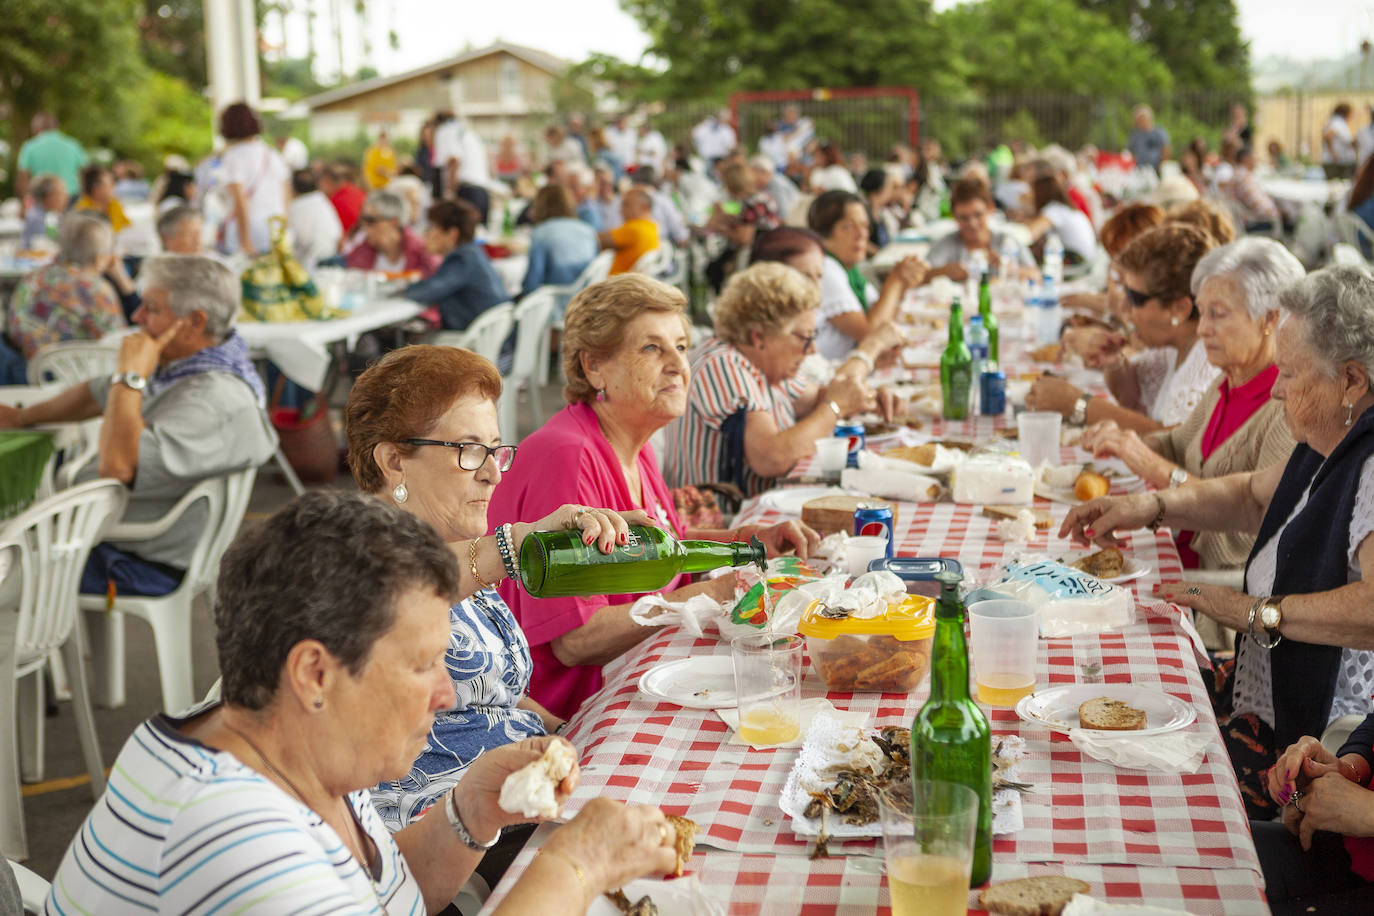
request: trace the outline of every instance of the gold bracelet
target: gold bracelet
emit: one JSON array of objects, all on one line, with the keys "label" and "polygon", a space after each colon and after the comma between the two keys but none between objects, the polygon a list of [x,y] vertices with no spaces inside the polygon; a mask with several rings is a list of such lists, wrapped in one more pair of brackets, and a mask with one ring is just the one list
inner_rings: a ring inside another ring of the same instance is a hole
[{"label": "gold bracelet", "polygon": [[469,557],[469,565],[470,573],[473,578],[482,589],[493,589],[497,586],[494,584],[489,584],[482,579],[478,570],[476,553],[477,554],[478,539],[475,539],[470,542]]},{"label": "gold bracelet", "polygon": [[540,847],[539,854],[550,854],[560,859],[569,865],[573,870],[584,891],[584,895],[590,891],[583,869],[577,862],[570,857],[556,850],[545,847]]}]

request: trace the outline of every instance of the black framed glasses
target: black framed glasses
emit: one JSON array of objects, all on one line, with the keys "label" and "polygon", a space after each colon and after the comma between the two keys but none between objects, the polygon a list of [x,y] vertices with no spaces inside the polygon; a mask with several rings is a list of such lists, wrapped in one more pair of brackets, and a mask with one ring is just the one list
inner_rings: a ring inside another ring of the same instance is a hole
[{"label": "black framed glasses", "polygon": [[511,445],[488,446],[478,442],[455,442],[422,438],[408,438],[401,441],[414,446],[437,446],[456,450],[459,468],[469,471],[476,471],[483,467],[489,458],[494,457],[499,470],[503,472],[508,471],[513,464],[518,447]]},{"label": "black framed glasses", "polygon": [[379,216],[371,214],[363,214],[359,216],[359,222],[365,225],[372,225],[383,221],[383,218]]},{"label": "black framed glasses", "polygon": [[814,331],[809,334],[803,334],[796,331],[790,331],[789,333],[800,342],[804,352],[810,349],[818,336],[818,331]]}]

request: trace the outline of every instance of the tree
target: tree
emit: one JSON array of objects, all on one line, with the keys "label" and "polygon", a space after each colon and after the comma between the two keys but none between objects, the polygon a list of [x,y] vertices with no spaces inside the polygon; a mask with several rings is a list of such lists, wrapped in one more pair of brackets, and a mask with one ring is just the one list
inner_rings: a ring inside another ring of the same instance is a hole
[{"label": "tree", "polygon": [[1250,99],[1249,43],[1242,36],[1235,0],[1077,0],[1082,7],[1104,14],[1119,27],[1128,31],[1133,38],[1149,45],[1173,74],[1175,87],[1182,90],[1228,90],[1240,100]]},{"label": "tree", "polygon": [[89,145],[124,132],[124,104],[129,91],[138,89],[145,77],[135,25],[141,0],[10,0],[6,3],[5,36],[0,46],[0,107],[7,111],[14,151],[28,137],[31,115],[45,109],[56,113],[66,131]]},{"label": "tree", "polygon": [[192,86],[199,87],[207,84],[207,74],[204,11],[204,0],[143,0],[138,22],[141,38],[144,58],[150,67],[182,80]]},{"label": "tree", "polygon": [[[622,4],[651,38],[645,57],[663,62],[667,67],[649,82],[658,99],[722,100],[734,91],[828,87],[913,85],[925,92],[960,93],[960,63],[949,54],[930,0],[852,0],[843,4],[828,0],[620,0]],[[648,75],[641,61],[639,77]]]}]

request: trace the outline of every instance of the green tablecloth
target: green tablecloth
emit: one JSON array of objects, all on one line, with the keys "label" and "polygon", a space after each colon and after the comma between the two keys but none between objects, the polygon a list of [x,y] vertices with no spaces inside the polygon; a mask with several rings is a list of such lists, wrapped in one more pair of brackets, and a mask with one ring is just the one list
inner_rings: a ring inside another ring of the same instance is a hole
[{"label": "green tablecloth", "polygon": [[0,518],[9,518],[24,510],[32,502],[46,466],[54,450],[53,439],[50,433],[24,430],[2,430],[0,434]]}]

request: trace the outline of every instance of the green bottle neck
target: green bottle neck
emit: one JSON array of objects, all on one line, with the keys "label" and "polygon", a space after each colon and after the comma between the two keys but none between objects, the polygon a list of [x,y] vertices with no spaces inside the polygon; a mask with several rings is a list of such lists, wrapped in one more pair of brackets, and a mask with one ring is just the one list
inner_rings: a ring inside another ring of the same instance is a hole
[{"label": "green bottle neck", "polygon": [[689,540],[680,542],[686,556],[682,572],[703,572],[726,566],[737,567],[755,563],[762,563],[765,558],[761,549],[757,550],[748,543],[740,541],[727,543],[699,540]]},{"label": "green bottle neck", "polygon": [[955,302],[951,307],[949,323],[949,333],[948,340],[951,345],[963,343],[963,328],[962,309],[959,303]]},{"label": "green bottle neck", "polygon": [[969,669],[962,608],[952,615],[942,614],[937,606],[936,628],[932,647],[931,688],[931,699],[940,701],[969,700]]}]

